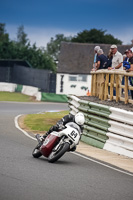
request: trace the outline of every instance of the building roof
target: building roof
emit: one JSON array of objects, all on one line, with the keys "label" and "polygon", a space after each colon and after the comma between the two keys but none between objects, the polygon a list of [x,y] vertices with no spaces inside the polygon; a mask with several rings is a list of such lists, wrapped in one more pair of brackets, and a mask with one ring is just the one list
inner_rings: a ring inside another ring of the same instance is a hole
[{"label": "building roof", "polygon": [[[82,43],[78,43],[62,42],[59,56],[59,59],[57,73],[61,73],[76,74],[90,74],[91,69],[92,69],[94,57],[94,47],[98,45],[103,49],[105,55],[107,55],[109,51],[111,44],[94,44]],[[118,47],[118,51],[120,51],[123,55],[125,51],[125,50],[130,48],[133,46],[129,45],[117,45]]]}]

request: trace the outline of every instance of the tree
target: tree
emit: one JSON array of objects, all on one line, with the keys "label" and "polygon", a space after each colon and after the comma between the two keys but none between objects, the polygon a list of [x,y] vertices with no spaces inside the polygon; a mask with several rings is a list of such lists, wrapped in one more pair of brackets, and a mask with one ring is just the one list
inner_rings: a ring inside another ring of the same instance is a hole
[{"label": "tree", "polygon": [[37,48],[35,44],[32,45],[34,46],[27,48],[29,49],[25,49],[23,53],[23,56],[25,56],[25,60],[28,60],[34,68],[43,69],[48,69],[55,72],[56,70],[56,65],[52,57],[42,48]]},{"label": "tree", "polygon": [[10,48],[9,45],[10,47],[9,42],[10,44],[9,39],[9,35],[7,32],[6,34],[5,25],[4,23],[0,23],[0,58],[2,59],[6,57],[6,56],[10,56],[9,55],[8,51],[10,51]]},{"label": "tree", "polygon": [[22,25],[18,27],[17,36],[17,41],[20,46],[25,46],[29,40],[27,37],[27,35],[24,31],[24,26]]},{"label": "tree", "polygon": [[71,37],[65,37],[64,34],[59,34],[55,35],[55,38],[51,37],[53,38],[51,38],[49,43],[47,43],[47,47],[46,48],[47,52],[51,57],[52,55],[52,58],[56,61],[58,60],[58,56],[60,51],[60,46],[62,41],[70,42],[71,41]]},{"label": "tree", "polygon": [[9,36],[5,29],[5,24],[0,23],[0,59],[19,59],[28,61],[34,68],[43,69],[48,69],[55,72],[56,70],[56,65],[52,57],[46,52],[44,48],[38,48],[37,49],[36,44],[30,45],[29,40],[27,37],[27,35],[24,31],[24,27],[22,26],[21,25],[18,29],[17,37],[17,41],[13,41],[9,40]]},{"label": "tree", "polygon": [[106,30],[101,30],[103,29],[98,30],[96,29],[92,29],[90,30],[85,30],[77,34],[77,36],[73,37],[71,41],[73,42],[86,43],[93,43],[108,44],[122,44],[122,41],[116,38],[110,34],[105,34],[106,32]]},{"label": "tree", "polygon": [[5,25],[4,23],[0,23],[0,42],[8,42],[9,40],[9,35],[7,32],[6,34]]}]

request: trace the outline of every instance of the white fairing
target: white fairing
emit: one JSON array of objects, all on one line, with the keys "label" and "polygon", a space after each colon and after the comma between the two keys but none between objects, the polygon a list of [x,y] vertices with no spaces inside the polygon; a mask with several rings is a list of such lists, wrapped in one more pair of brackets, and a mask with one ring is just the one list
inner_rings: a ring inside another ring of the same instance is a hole
[{"label": "white fairing", "polygon": [[70,122],[65,125],[66,128],[59,132],[53,132],[50,134],[55,135],[59,137],[60,137],[64,135],[68,137],[65,139],[65,140],[69,142],[71,141],[73,144],[72,146],[77,145],[79,142],[81,134],[81,130],[79,126],[75,123],[74,122]]}]

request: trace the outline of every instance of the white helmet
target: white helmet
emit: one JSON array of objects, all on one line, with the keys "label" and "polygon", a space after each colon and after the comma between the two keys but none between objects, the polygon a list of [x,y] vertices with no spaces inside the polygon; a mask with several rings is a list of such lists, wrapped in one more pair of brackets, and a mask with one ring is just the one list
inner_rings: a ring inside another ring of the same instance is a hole
[{"label": "white helmet", "polygon": [[79,125],[83,125],[85,121],[84,114],[80,112],[76,114],[75,117],[75,122]]}]

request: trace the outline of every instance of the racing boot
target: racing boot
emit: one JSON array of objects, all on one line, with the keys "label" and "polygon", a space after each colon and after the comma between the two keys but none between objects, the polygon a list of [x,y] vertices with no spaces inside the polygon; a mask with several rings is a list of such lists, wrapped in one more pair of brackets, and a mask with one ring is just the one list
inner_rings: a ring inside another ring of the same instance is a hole
[{"label": "racing boot", "polygon": [[76,146],[73,147],[73,148],[68,151],[70,151],[74,152],[76,150]]},{"label": "racing boot", "polygon": [[40,136],[40,134],[38,134],[35,136],[38,141],[37,149],[38,148],[39,149],[42,145],[44,141],[47,136],[47,135]]}]

